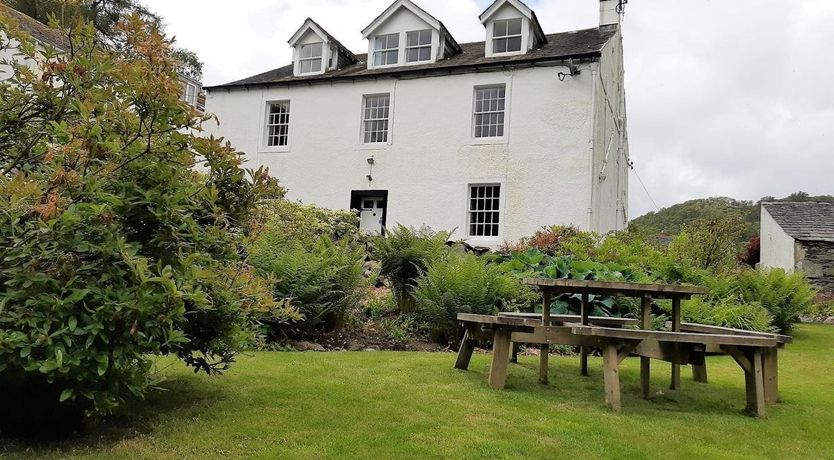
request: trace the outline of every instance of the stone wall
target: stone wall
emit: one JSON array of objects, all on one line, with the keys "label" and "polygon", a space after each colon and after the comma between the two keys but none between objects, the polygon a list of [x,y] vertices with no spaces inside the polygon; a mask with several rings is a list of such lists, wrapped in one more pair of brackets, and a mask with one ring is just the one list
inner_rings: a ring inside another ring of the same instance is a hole
[{"label": "stone wall", "polygon": [[799,261],[797,267],[805,272],[812,284],[824,291],[830,292],[834,292],[834,242],[814,241],[802,241],[797,243],[798,249],[797,254]]}]

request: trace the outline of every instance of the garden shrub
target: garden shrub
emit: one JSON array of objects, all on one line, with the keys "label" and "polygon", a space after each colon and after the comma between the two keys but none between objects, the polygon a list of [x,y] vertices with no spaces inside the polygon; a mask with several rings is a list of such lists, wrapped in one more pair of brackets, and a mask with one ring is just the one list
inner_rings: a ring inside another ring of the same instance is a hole
[{"label": "garden shrub", "polygon": [[333,330],[341,326],[348,310],[359,306],[366,284],[363,274],[364,253],[362,248],[345,241],[333,242],[329,237],[320,237],[312,242],[286,241],[280,231],[273,228],[264,232],[249,248],[249,260],[260,273],[275,278],[274,295],[276,299],[283,299],[299,311],[303,318],[288,325],[269,323],[273,335],[288,332],[293,335],[304,335],[316,329]]},{"label": "garden shrub", "polygon": [[740,295],[743,300],[750,303],[756,302],[762,305],[773,317],[773,325],[782,333],[788,332],[791,328],[792,324],[798,321],[800,316],[810,308],[817,293],[810,284],[804,274],[800,272],[796,272],[789,274],[782,269],[775,268],[766,271],[758,270],[746,270],[740,273],[736,281],[736,285]]},{"label": "garden shrub", "polygon": [[417,305],[416,315],[419,322],[426,324],[433,338],[444,343],[457,338],[457,313],[495,314],[498,310],[515,310],[515,303],[523,294],[524,289],[517,278],[507,274],[494,264],[490,263],[488,258],[461,254],[452,254],[447,258],[437,260],[417,279],[414,294]]},{"label": "garden shrub", "polygon": [[[104,48],[91,25],[80,22],[72,28],[73,48],[60,55],[49,49],[37,53],[33,42],[0,12],[0,29],[21,43],[17,50],[30,58],[43,74],[18,65],[11,79],[0,83],[0,355],[0,427],[42,431],[48,421],[38,415],[60,410],[59,401],[74,414],[108,412],[129,396],[142,396],[154,381],[151,370],[155,355],[174,355],[197,370],[213,373],[224,371],[254,335],[253,325],[263,317],[288,318],[295,313],[283,303],[276,303],[241,258],[239,251],[251,211],[266,197],[280,196],[283,192],[264,170],[243,171],[239,154],[218,139],[193,137],[203,119],[180,99],[180,84],[169,42],[153,28],[134,17],[122,23],[126,46],[117,50]],[[25,407],[52,406],[52,411],[31,410],[9,413],[11,403]],[[199,161],[205,174],[191,169]]]},{"label": "garden shrub", "polygon": [[267,230],[287,241],[312,241],[322,237],[327,237],[335,241],[346,241],[360,243],[366,239],[364,232],[359,229],[359,217],[355,212],[344,210],[333,210],[286,200],[270,200],[262,209],[261,216],[261,231]]},{"label": "garden shrub", "polygon": [[819,293],[813,303],[806,313],[813,321],[823,322],[830,318],[834,317],[834,293]]},{"label": "garden shrub", "polygon": [[396,300],[401,312],[408,312],[414,309],[414,301],[411,292],[420,273],[426,270],[428,266],[448,252],[446,245],[449,236],[449,232],[435,232],[427,227],[417,229],[408,227],[398,224],[383,236],[379,236],[374,239],[374,255],[380,263],[380,274],[390,281]]},{"label": "garden shrub", "polygon": [[725,327],[764,332],[772,332],[776,330],[772,323],[773,318],[767,310],[758,302],[748,302],[738,298],[726,297],[720,297],[712,300],[696,297],[690,300],[683,301],[681,305],[681,315],[684,321]]}]

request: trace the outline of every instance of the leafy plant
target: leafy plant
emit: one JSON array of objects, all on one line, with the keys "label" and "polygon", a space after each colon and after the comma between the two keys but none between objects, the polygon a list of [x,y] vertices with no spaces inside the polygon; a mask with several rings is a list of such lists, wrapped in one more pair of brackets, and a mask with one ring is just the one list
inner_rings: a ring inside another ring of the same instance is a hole
[{"label": "leafy plant", "polygon": [[286,241],[280,231],[273,229],[263,233],[249,248],[251,262],[261,274],[274,277],[274,298],[285,300],[302,314],[301,319],[290,324],[288,329],[284,324],[270,324],[273,334],[279,334],[286,330],[295,335],[305,334],[317,328],[332,330],[342,325],[346,313],[349,309],[358,307],[364,294],[365,280],[362,275],[364,255],[363,249],[345,242],[335,242],[324,236],[312,242]]},{"label": "leafy plant", "polygon": [[745,232],[745,224],[740,218],[714,218],[700,219],[684,225],[682,231],[669,245],[669,254],[671,258],[684,261],[695,267],[718,273],[736,267],[737,263],[736,258],[738,251],[738,241]]},{"label": "leafy plant", "polygon": [[380,274],[389,280],[392,286],[396,300],[401,312],[408,312],[414,309],[414,301],[411,292],[420,273],[425,271],[429,265],[447,253],[446,242],[449,236],[448,232],[435,232],[427,227],[417,229],[408,227],[398,224],[384,235],[374,238],[374,254],[381,264]]},{"label": "leafy plant", "polygon": [[455,339],[457,334],[457,313],[495,314],[499,310],[515,310],[515,304],[525,291],[516,278],[505,273],[498,266],[491,264],[487,258],[461,254],[452,254],[447,258],[435,261],[429,267],[417,280],[414,294],[417,304],[416,314],[419,321],[428,325],[431,335],[436,339],[443,342]]},{"label": "leafy plant", "polygon": [[[58,405],[59,401],[92,413],[108,412],[129,395],[142,396],[154,381],[150,372],[154,355],[174,355],[200,372],[218,373],[228,368],[238,351],[254,337],[253,325],[264,316],[278,318],[293,314],[291,307],[274,302],[238,253],[249,217],[263,199],[284,193],[264,170],[243,171],[239,154],[221,140],[190,135],[205,120],[179,99],[180,86],[170,42],[135,16],[120,24],[127,46],[114,50],[102,47],[91,24],[74,19],[71,35],[72,47],[61,54],[48,47],[40,48],[0,11],[1,51],[7,51],[12,38],[20,43],[16,48],[37,70],[12,62],[13,76],[0,85],[0,404]],[[28,418],[53,411],[4,412],[0,424],[42,428],[49,420]],[[42,388],[47,393],[18,392],[9,389]],[[193,168],[199,161],[206,173],[196,173]]]},{"label": "leafy plant", "polygon": [[767,271],[747,270],[738,275],[737,284],[740,295],[744,301],[760,303],[773,317],[773,325],[781,332],[788,332],[793,324],[799,320],[799,316],[809,310],[817,293],[812,287],[803,273],[797,272],[789,274],[781,269],[772,269]]},{"label": "leafy plant", "polygon": [[685,321],[718,326],[765,332],[775,332],[775,327],[771,325],[773,319],[769,312],[758,302],[747,302],[739,298],[721,297],[712,301],[700,298],[695,298],[681,303],[681,315]]}]

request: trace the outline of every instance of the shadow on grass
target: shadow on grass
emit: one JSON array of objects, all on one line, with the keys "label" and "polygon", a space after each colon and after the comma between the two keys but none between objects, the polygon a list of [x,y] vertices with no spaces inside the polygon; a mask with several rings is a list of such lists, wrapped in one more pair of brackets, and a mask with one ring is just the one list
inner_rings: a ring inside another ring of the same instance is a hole
[{"label": "shadow on grass", "polygon": [[[744,408],[746,401],[743,372],[737,368],[739,385],[729,385],[724,382],[697,383],[688,376],[689,366],[682,366],[682,389],[670,390],[669,363],[652,360],[651,396],[644,400],[641,394],[639,369],[621,368],[620,373],[623,414],[645,415],[662,413],[667,414],[671,413],[705,415],[748,415]],[[578,357],[575,366],[562,362],[557,365],[551,364],[548,385],[541,385],[538,381],[538,362],[522,361],[510,364],[507,391],[549,393],[560,400],[582,404],[604,406],[605,391],[602,372],[591,363],[588,376],[580,376]],[[472,377],[486,379],[488,376],[476,371]],[[519,370],[513,374],[513,368]]]},{"label": "shadow on grass", "polygon": [[77,435],[59,440],[44,441],[17,437],[5,437],[0,432],[0,459],[11,457],[29,458],[33,456],[53,456],[59,452],[65,455],[69,450],[99,450],[122,441],[149,434],[158,429],[163,420],[173,420],[195,416],[212,410],[214,406],[221,404],[227,397],[223,389],[217,386],[201,385],[198,379],[178,378],[164,381],[158,388],[150,391],[144,399],[129,399],[112,414],[95,420],[89,420]]}]

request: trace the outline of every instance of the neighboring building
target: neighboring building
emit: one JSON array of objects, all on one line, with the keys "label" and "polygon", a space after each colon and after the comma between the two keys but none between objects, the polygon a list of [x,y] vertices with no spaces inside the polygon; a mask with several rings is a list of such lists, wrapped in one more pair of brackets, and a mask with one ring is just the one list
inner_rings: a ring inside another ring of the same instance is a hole
[{"label": "neighboring building", "polygon": [[[48,45],[60,51],[68,48],[67,37],[60,31],[52,28],[12,8],[0,3],[0,14],[5,14],[17,21],[21,30],[28,33],[39,45],[44,46]],[[205,94],[199,81],[182,75],[178,75],[183,85],[182,99],[198,110],[203,111],[205,106]],[[12,70],[11,66],[2,63],[15,61],[24,63],[34,68],[35,63],[18,52],[16,42],[5,48],[0,48],[0,82],[11,77]],[[0,30],[0,43],[5,44],[7,38],[4,32]]]},{"label": "neighboring building", "polygon": [[495,247],[503,241],[516,240],[548,224],[564,224],[601,232],[626,228],[628,147],[620,19],[625,0],[600,0],[600,27],[556,34],[545,34],[534,12],[519,0],[497,0],[478,17],[485,29],[485,41],[459,44],[444,24],[409,0],[397,0],[361,32],[368,41],[368,54],[354,54],[310,18],[291,38],[294,63],[242,80],[207,88],[207,110],[220,118],[220,127],[209,128],[209,133],[224,136],[255,165],[266,165],[288,190],[288,197],[325,207],[360,210],[362,227],[372,233],[397,223],[448,230],[476,245]]},{"label": "neighboring building", "polygon": [[834,203],[808,202],[773,202],[762,204],[761,221],[761,266],[765,268],[782,268],[788,271],[798,270],[805,272],[811,282],[822,290],[834,292]]}]

